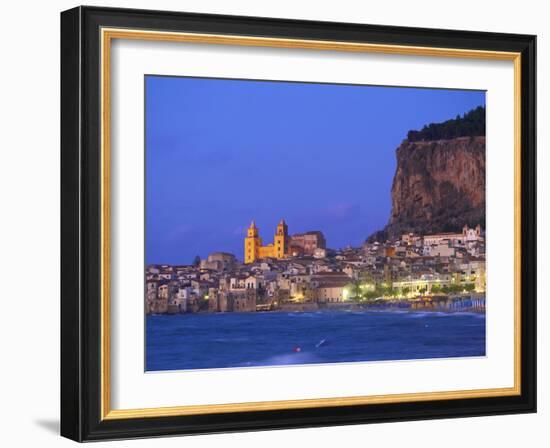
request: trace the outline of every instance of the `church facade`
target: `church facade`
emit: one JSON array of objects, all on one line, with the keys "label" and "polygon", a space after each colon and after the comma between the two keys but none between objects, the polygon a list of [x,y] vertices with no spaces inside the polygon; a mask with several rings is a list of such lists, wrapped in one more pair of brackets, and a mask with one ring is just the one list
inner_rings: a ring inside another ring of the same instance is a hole
[{"label": "church facade", "polygon": [[309,232],[292,236],[288,236],[288,227],[284,220],[281,220],[277,226],[273,242],[264,246],[259,234],[259,230],[253,220],[247,231],[247,235],[244,242],[244,262],[248,264],[260,259],[269,258],[281,259],[293,255],[295,256],[300,254],[313,255],[314,249],[327,247],[322,233],[318,231]]}]

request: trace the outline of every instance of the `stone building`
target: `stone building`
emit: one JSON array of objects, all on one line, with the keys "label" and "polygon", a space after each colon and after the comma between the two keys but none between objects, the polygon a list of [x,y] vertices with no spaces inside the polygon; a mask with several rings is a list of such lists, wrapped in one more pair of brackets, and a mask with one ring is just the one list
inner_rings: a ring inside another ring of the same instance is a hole
[{"label": "stone building", "polygon": [[256,291],[248,289],[243,292],[234,292],[229,293],[229,299],[231,311],[236,312],[256,312],[257,296]]},{"label": "stone building", "polygon": [[346,299],[345,297],[344,290],[347,283],[339,282],[331,283],[324,284],[316,288],[313,292],[313,296],[315,300],[319,303],[327,303],[342,302]]},{"label": "stone building", "polygon": [[317,249],[326,249],[326,242],[323,234],[319,231],[310,231],[305,233],[295,234],[290,237],[290,253],[295,256],[300,255],[315,255]]},{"label": "stone building", "polygon": [[200,267],[202,269],[218,271],[227,270],[231,270],[237,265],[237,261],[234,255],[229,253],[221,252],[216,252],[209,255],[207,259],[201,260]]},{"label": "stone building", "polygon": [[481,227],[482,226],[478,225],[474,228],[469,228],[466,224],[463,228],[461,233],[441,233],[423,236],[423,242],[424,246],[438,245],[448,241],[452,246],[463,245],[467,242],[472,241],[477,241],[482,239],[481,232]]}]

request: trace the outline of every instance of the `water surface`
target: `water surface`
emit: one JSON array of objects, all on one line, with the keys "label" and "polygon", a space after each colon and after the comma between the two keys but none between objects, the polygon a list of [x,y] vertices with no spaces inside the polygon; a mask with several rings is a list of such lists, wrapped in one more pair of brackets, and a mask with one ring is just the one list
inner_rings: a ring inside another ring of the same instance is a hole
[{"label": "water surface", "polygon": [[151,371],[323,363],[485,356],[485,313],[465,313],[378,311],[320,311],[296,313],[268,312],[262,313],[224,313],[146,316],[146,370]]}]

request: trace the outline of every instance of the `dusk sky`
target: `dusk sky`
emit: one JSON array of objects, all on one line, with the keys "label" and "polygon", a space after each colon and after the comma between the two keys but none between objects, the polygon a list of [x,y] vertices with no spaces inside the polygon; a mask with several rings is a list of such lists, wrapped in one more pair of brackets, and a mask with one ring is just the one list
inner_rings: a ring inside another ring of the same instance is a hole
[{"label": "dusk sky", "polygon": [[213,79],[146,76],[146,263],[190,264],[196,255],[205,258],[212,252],[220,251],[234,253],[240,261],[243,257],[243,240],[248,226],[254,218],[265,244],[272,242],[275,227],[282,217],[286,220],[290,234],[314,230],[323,231],[329,248],[360,245],[373,232],[387,224],[391,207],[390,190],[396,166],[395,150],[411,129],[419,129],[425,124],[447,120],[485,103],[485,91],[472,91]]}]

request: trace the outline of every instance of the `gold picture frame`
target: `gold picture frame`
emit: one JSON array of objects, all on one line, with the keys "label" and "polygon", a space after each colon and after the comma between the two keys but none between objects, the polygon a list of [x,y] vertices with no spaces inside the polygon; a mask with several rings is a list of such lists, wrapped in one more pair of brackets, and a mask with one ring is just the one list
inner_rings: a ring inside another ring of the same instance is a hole
[{"label": "gold picture frame", "polygon": [[[452,406],[452,401],[478,399],[512,399],[506,403],[533,402],[532,388],[525,389],[526,381],[532,381],[533,355],[529,349],[525,354],[527,329],[521,323],[533,321],[533,310],[525,305],[526,258],[533,259],[532,245],[526,245],[522,225],[525,219],[532,220],[533,198],[526,198],[525,185],[532,181],[524,176],[534,162],[527,155],[535,150],[531,135],[525,135],[525,130],[531,129],[534,114],[532,101],[526,91],[534,91],[532,68],[534,37],[509,35],[502,37],[500,48],[494,48],[489,35],[423,30],[425,41],[409,45],[394,38],[388,29],[370,29],[364,24],[365,41],[345,41],[346,27],[340,24],[318,24],[318,29],[343,33],[340,41],[313,37],[322,31],[311,32],[312,38],[278,37],[271,27],[281,26],[280,35],[287,35],[290,28],[300,31],[305,23],[251,19],[244,22],[267,27],[266,35],[251,35],[243,24],[243,34],[223,33],[223,21],[217,17],[201,16],[203,21],[210,21],[216,32],[198,31],[194,15],[150,12],[144,13],[142,21],[134,19],[129,11],[82,7],[62,13],[64,32],[74,37],[74,33],[93,42],[98,51],[93,60],[97,66],[99,83],[96,91],[100,121],[96,137],[98,142],[99,246],[97,257],[98,289],[98,312],[97,332],[99,336],[96,384],[99,390],[98,403],[82,411],[89,421],[96,421],[96,426],[87,425],[87,434],[83,434],[84,423],[64,416],[63,434],[75,439],[86,440],[132,436],[134,421],[149,421],[145,435],[163,434],[162,425],[156,422],[165,418],[182,419],[182,428],[187,417],[238,414],[326,408],[327,413],[336,413],[337,409],[354,407],[363,409],[367,406],[407,403],[445,402],[445,406]],[[503,388],[313,399],[129,409],[112,409],[111,404],[110,284],[111,208],[110,193],[111,173],[111,46],[116,39],[195,43],[223,46],[228,45],[368,53],[510,61],[514,64],[514,151],[515,157],[514,192],[514,281],[514,387]],[[82,50],[77,41],[67,50],[65,78],[74,76],[74,66],[81,71]],[[76,386],[72,384],[66,390],[82,409],[86,408],[85,398],[73,396]],[[82,77],[76,89],[72,84],[69,93],[81,99]],[[63,361],[68,372],[78,362],[72,355]],[[67,122],[67,135],[76,126],[86,126],[84,118],[77,123]],[[199,432],[206,427],[198,423],[193,429],[174,432],[185,433]],[[74,242],[67,242],[66,255],[82,249],[73,247]],[[172,30],[170,24],[179,19],[183,30]],[[79,202],[66,215],[78,212],[83,205]],[[84,22],[89,24],[86,34],[78,24]],[[74,308],[67,306],[67,315],[74,317]],[[418,41],[405,34],[402,41]],[[123,425],[109,430],[111,422]],[[64,316],[64,325],[75,325]],[[146,23],[155,24],[154,29],[147,29]],[[62,151],[73,151],[66,144]],[[280,427],[293,427],[289,424],[281,423]],[[64,295],[63,301],[75,300]],[[83,347],[69,347],[80,352]],[[235,17],[235,26],[242,23]],[[472,39],[478,48],[471,48]],[[534,275],[530,266],[529,279]],[[71,110],[65,105],[66,115]],[[165,29],[159,26],[165,20]],[[470,45],[461,47],[461,41]],[[525,375],[526,364],[530,371]],[[80,319],[83,308],[79,308]],[[255,426],[241,426],[245,429]]]}]

